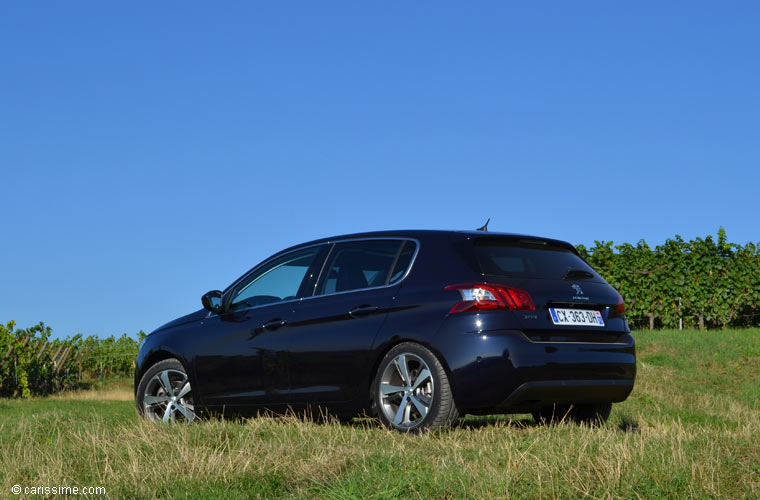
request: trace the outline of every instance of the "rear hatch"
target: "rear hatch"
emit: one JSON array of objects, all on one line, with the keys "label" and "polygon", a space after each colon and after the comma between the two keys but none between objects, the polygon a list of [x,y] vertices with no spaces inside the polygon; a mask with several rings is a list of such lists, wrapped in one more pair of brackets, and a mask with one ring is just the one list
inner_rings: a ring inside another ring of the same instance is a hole
[{"label": "rear hatch", "polygon": [[516,320],[525,334],[534,341],[575,341],[614,342],[621,334],[629,331],[623,312],[622,297],[581,258],[570,244],[555,240],[519,237],[485,236],[471,240],[475,259],[485,282],[492,283],[527,291],[531,297],[536,310],[498,311],[493,314],[511,314],[511,325]]}]

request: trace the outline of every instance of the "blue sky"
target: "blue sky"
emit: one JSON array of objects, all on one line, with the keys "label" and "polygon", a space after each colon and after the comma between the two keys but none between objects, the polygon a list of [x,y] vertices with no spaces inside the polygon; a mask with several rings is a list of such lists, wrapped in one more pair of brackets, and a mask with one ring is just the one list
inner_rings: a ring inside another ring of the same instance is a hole
[{"label": "blue sky", "polygon": [[760,241],[758,189],[760,185],[760,5],[756,2],[268,2],[81,2],[5,2],[0,5],[0,294],[0,321],[15,320],[23,327],[45,320],[58,336],[149,331],[172,318],[199,308],[202,292],[223,287],[265,257],[286,246],[319,237],[365,230],[404,228],[472,229],[490,217],[492,230],[544,235],[587,245],[595,239],[660,243],[677,233],[687,238],[713,234],[723,225],[731,242]]}]

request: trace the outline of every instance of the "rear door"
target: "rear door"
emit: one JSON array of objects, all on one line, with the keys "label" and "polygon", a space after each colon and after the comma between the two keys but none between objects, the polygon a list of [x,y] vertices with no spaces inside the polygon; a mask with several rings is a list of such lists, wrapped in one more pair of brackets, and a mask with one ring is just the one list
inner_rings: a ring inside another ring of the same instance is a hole
[{"label": "rear door", "polygon": [[416,243],[410,240],[392,239],[368,239],[336,243],[329,255],[313,297],[301,301],[295,323],[288,333],[288,356],[292,401],[296,405],[311,403],[349,401],[356,398],[359,390],[367,384],[371,351],[375,337],[391,309],[401,280],[405,275],[416,250]]}]

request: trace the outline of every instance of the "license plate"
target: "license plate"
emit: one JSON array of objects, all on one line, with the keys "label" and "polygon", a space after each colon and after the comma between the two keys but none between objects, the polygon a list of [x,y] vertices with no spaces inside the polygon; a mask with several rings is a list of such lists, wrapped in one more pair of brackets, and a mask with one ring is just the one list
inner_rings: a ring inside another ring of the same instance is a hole
[{"label": "license plate", "polygon": [[599,311],[576,309],[550,308],[550,315],[554,325],[590,326],[604,327],[604,322],[601,314]]}]

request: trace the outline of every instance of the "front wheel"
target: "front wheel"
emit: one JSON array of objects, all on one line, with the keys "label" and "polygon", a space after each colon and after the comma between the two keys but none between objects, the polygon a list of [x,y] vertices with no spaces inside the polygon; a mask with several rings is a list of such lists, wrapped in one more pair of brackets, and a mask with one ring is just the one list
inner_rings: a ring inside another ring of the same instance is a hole
[{"label": "front wheel", "polygon": [[139,413],[151,420],[168,422],[181,421],[189,423],[197,418],[193,402],[191,386],[186,372],[182,364],[176,359],[165,359],[151,366],[145,373],[140,381],[136,392],[137,408]]},{"label": "front wheel", "polygon": [[445,370],[434,354],[421,345],[407,342],[397,345],[386,354],[379,366],[372,390],[372,398],[380,420],[387,427],[404,432],[418,432],[422,430],[431,430],[452,425],[457,419],[459,415]]}]

